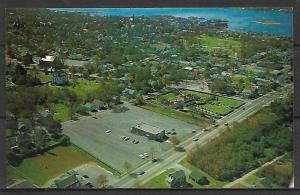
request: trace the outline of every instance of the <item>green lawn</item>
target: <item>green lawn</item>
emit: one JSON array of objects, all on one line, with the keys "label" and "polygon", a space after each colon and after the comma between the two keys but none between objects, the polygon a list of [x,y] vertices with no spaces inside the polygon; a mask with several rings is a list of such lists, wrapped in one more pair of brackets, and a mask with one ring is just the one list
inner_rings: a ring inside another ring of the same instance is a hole
[{"label": "green lawn", "polygon": [[59,120],[63,122],[64,121],[70,120],[69,113],[68,115],[69,110],[68,106],[67,106],[64,104],[55,104],[51,103],[47,105],[51,108],[49,109],[54,112],[54,116],[53,114],[54,119]]},{"label": "green lawn", "polygon": [[243,101],[229,98],[222,97],[218,97],[218,102],[222,103],[223,105],[228,107],[235,108],[239,107],[240,106],[244,103]]},{"label": "green lawn", "polygon": [[202,45],[207,46],[209,50],[226,49],[232,53],[236,52],[240,52],[240,49],[241,45],[240,41],[236,41],[231,39],[225,39],[207,36],[204,36],[199,39],[201,40],[199,40]]},{"label": "green lawn", "polygon": [[28,178],[29,178],[36,184],[40,186],[44,184],[49,180],[53,178],[57,177],[69,170],[74,168],[80,165],[93,161],[93,159],[83,154],[76,149],[72,146],[65,147],[57,147],[47,152],[42,155],[25,159],[17,168],[18,172],[19,171]]},{"label": "green lawn", "polygon": [[8,164],[6,166],[6,185],[8,186],[16,182],[26,179],[17,169]]},{"label": "green lawn", "polygon": [[96,82],[96,80],[89,80],[81,78],[77,80],[77,86],[76,84],[75,88],[69,87],[69,89],[74,90],[74,91],[81,99],[85,99],[87,98],[86,95],[87,94],[92,91],[94,91],[99,87],[99,83]]},{"label": "green lawn", "polygon": [[228,108],[222,105],[221,105],[205,104],[200,106],[200,107],[204,108],[217,114],[224,115],[228,114],[231,110]]},{"label": "green lawn", "polygon": [[176,95],[173,93],[168,93],[160,97],[166,97],[168,101],[172,101],[176,100]]},{"label": "green lawn", "polygon": [[183,90],[184,93],[190,94],[194,96],[199,97],[205,100],[206,100],[212,95],[208,94],[199,92],[188,90]]},{"label": "green lawn", "polygon": [[143,188],[170,188],[169,184],[166,181],[166,179],[170,173],[172,173],[176,171],[174,168],[169,168],[171,169],[168,169],[159,175],[153,178],[141,186]]},{"label": "green lawn", "polygon": [[219,181],[215,179],[209,175],[205,172],[195,167],[188,162],[187,162],[186,158],[179,163],[183,166],[187,168],[191,171],[197,171],[207,178],[209,181],[210,182],[208,186],[204,186],[194,183],[196,182],[191,182],[189,179],[189,183],[194,184],[192,185],[196,188],[202,188],[206,187],[211,188],[220,188],[228,183],[229,182],[225,182]]},{"label": "green lawn", "polygon": [[198,125],[204,127],[206,127],[210,125],[210,122],[207,120],[203,118],[204,119],[194,118],[193,116],[186,113],[180,112],[175,110],[171,108],[163,107],[156,104],[150,103],[147,104],[140,107],[142,107],[142,108],[165,115],[190,123]]}]

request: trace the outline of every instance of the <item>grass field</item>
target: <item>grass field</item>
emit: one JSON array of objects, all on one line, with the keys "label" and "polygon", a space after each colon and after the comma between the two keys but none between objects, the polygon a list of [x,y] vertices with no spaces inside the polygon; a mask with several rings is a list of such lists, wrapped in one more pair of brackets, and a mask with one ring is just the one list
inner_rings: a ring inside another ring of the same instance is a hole
[{"label": "grass field", "polygon": [[226,48],[227,50],[228,48],[231,53],[240,52],[241,43],[238,41],[237,41],[230,39],[224,39],[207,36],[204,36],[199,39],[199,40],[201,44],[209,48],[207,49],[210,50],[217,50],[222,48],[222,49]]},{"label": "grass field", "polygon": [[194,96],[199,97],[205,100],[206,100],[212,95],[208,94],[199,92],[188,90],[184,90],[182,91],[188,94],[190,94]]},{"label": "grass field", "polygon": [[173,93],[167,93],[167,94],[160,96],[163,97],[167,98],[168,101],[172,101],[176,100],[176,95]]},{"label": "grass field", "polygon": [[228,114],[231,110],[228,108],[222,105],[221,105],[206,104],[202,105],[199,107],[204,108],[217,114],[224,115]]},{"label": "grass field", "polygon": [[52,103],[48,104],[50,108],[50,110],[54,112],[53,118],[57,120],[59,120],[63,122],[69,120],[70,120],[69,113],[68,115],[69,110],[68,106],[67,106],[63,104],[55,104]]},{"label": "grass field", "polygon": [[74,168],[80,165],[93,161],[93,159],[86,155],[80,152],[72,146],[68,146],[66,147],[57,147],[41,155],[34,157],[25,159],[17,168],[22,174],[29,178],[37,185],[41,186],[49,180],[53,178],[57,177],[69,170]]},{"label": "grass field", "polygon": [[160,106],[156,104],[148,103],[148,104],[141,106],[144,108],[151,111],[166,115],[183,121],[197,125],[198,125],[202,127],[206,127],[210,125],[210,122],[207,120],[203,118],[204,119],[194,118],[193,116],[186,113],[180,112],[173,109]]},{"label": "grass field", "polygon": [[169,184],[166,181],[166,177],[167,179],[168,175],[176,171],[174,168],[169,168],[171,169],[168,169],[159,175],[153,178],[141,186],[143,188],[170,188]]},{"label": "grass field", "polygon": [[233,99],[222,97],[218,97],[218,101],[224,105],[225,106],[233,108],[237,108],[243,104],[244,102],[240,100]]},{"label": "grass field", "polygon": [[225,182],[219,181],[215,179],[209,175],[205,172],[195,167],[189,163],[188,163],[186,159],[184,159],[179,163],[183,166],[187,168],[191,171],[197,171],[207,178],[209,181],[210,182],[208,186],[202,186],[198,184],[194,183],[196,182],[191,182],[189,179],[189,183],[193,184],[194,188],[202,188],[206,187],[211,188],[220,188],[228,183],[229,182]]}]

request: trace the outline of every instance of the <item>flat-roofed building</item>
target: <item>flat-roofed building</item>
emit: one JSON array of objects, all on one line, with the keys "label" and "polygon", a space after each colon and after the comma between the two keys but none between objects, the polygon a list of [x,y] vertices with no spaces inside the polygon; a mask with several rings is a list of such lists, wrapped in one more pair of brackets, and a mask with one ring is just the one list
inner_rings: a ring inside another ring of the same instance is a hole
[{"label": "flat-roofed building", "polygon": [[164,139],[165,135],[165,130],[161,128],[144,123],[140,123],[135,126],[131,128],[131,132],[135,133],[136,134],[148,137],[148,139],[153,140],[162,141]]}]

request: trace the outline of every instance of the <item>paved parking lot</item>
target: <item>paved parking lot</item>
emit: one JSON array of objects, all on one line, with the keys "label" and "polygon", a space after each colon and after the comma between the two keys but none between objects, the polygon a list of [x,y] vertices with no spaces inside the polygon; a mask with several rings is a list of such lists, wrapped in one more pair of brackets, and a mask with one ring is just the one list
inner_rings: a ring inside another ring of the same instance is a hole
[{"label": "paved parking lot", "polygon": [[[147,139],[146,137],[137,135],[130,132],[130,128],[141,122],[160,127],[170,132],[174,127],[178,138],[182,140],[192,135],[192,130],[199,129],[199,127],[185,122],[156,113],[128,104],[124,104],[129,110],[122,113],[114,113],[111,109],[97,114],[97,119],[90,117],[83,118],[78,121],[70,121],[63,123],[64,133],[70,136],[72,142],[101,160],[118,170],[123,172],[127,169],[123,166],[126,161],[130,163],[132,167],[136,167],[143,162],[150,159],[150,157],[143,159],[139,158],[139,154],[147,152],[150,156],[151,147],[155,150],[157,155],[167,150],[173,146],[167,142],[160,143],[156,141]],[[131,139],[127,141],[122,141],[122,136],[127,136]],[[139,140],[139,144],[133,144],[132,139]],[[111,133],[106,133],[107,130],[111,130]]]}]

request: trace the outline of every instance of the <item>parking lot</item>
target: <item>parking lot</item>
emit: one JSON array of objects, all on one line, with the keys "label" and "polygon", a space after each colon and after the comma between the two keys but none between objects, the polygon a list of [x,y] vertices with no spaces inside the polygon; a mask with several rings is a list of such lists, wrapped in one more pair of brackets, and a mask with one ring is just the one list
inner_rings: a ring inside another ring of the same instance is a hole
[{"label": "parking lot", "polygon": [[[146,137],[137,135],[130,132],[130,129],[138,123],[144,122],[150,125],[161,127],[167,131],[165,132],[171,131],[175,128],[176,135],[179,140],[183,140],[192,135],[192,130],[199,129],[199,127],[185,122],[156,113],[128,104],[124,104],[128,109],[127,111],[120,113],[114,113],[111,109],[97,114],[97,118],[89,117],[84,118],[77,121],[70,121],[63,123],[64,133],[71,137],[71,142],[77,145],[102,161],[108,164],[114,168],[122,172],[127,171],[123,163],[128,162],[133,168],[146,161],[151,159],[151,150],[154,149],[156,156],[172,147],[171,143],[165,142],[161,143],[153,140],[148,140]],[[143,153],[147,153],[150,155],[145,160],[138,156]],[[130,139],[126,141],[122,140],[122,136],[130,137]],[[131,143],[134,139],[140,142],[137,144]],[[110,133],[106,133],[107,129],[112,131]]]}]

